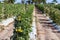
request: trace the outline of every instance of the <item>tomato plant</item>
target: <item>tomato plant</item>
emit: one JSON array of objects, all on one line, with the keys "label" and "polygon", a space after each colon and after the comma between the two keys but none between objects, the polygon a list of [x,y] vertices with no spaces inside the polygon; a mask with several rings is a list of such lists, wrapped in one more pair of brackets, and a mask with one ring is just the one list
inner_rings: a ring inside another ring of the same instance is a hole
[{"label": "tomato plant", "polygon": [[42,9],[40,8],[45,9],[41,11],[45,11],[45,12],[56,24],[60,25],[60,20],[59,22],[60,18],[60,9],[59,11],[60,5],[55,5],[51,4],[47,4],[44,6],[46,7],[40,6],[45,4],[43,4],[39,5],[41,4],[37,5],[40,10]]},{"label": "tomato plant", "polygon": [[[15,24],[14,25],[15,25],[14,36],[16,34],[16,36],[13,38],[14,40],[29,40],[29,34],[33,30],[31,28],[32,27],[32,12],[33,12],[33,8],[35,7],[33,5],[24,5],[24,4],[6,4],[3,6],[3,4],[0,4],[0,20],[4,20],[4,17],[6,20],[7,18],[11,18],[11,17],[17,17],[15,18]],[[3,9],[4,6],[4,9]],[[3,9],[3,10],[2,9]],[[3,11],[3,12],[2,12]]]}]

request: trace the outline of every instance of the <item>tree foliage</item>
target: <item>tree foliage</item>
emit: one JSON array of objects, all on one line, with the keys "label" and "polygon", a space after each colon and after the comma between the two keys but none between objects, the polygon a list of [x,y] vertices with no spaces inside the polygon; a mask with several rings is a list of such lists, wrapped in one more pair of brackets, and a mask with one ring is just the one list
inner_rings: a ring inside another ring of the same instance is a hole
[{"label": "tree foliage", "polygon": [[31,1],[39,4],[42,3],[46,3],[46,0],[33,0]]},{"label": "tree foliage", "polygon": [[14,0],[4,0],[5,3],[14,3],[16,1]]}]

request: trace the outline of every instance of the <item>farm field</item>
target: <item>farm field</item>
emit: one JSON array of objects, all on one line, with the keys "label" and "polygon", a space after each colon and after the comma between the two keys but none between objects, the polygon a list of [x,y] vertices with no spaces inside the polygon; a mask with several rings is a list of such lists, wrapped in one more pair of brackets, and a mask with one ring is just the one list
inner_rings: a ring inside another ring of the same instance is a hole
[{"label": "farm field", "polygon": [[30,0],[32,1],[29,0],[25,1],[27,0],[23,1],[25,0],[21,0],[21,3],[17,3],[19,2],[15,3],[15,0],[5,0],[1,2],[0,3],[0,40],[60,40],[60,4],[55,2],[57,2],[57,0],[54,0],[50,3],[46,3],[47,0]]}]

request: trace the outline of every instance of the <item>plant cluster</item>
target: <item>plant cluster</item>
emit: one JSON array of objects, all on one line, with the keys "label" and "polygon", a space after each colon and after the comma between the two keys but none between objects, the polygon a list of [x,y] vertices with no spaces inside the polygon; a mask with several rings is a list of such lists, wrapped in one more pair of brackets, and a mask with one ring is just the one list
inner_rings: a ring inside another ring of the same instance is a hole
[{"label": "plant cluster", "polygon": [[17,16],[15,20],[15,26],[16,30],[15,28],[15,33],[17,34],[15,38],[13,39],[16,40],[29,40],[29,33],[33,30],[31,29],[32,25],[32,15],[33,9],[33,5],[25,5],[25,6],[22,10],[24,11],[17,15]]},{"label": "plant cluster", "polygon": [[[53,22],[55,22],[57,24],[60,25],[60,10],[59,10],[53,7],[53,5],[50,6],[50,5],[44,5],[44,7],[41,6],[41,5],[38,5],[39,6],[39,9],[45,9],[41,11],[44,11],[46,13],[46,15],[48,15],[53,20]],[[43,5],[43,4],[42,4]],[[41,7],[41,8],[40,8]]]},{"label": "plant cluster", "polygon": [[32,30],[31,26],[32,28],[32,14],[34,6],[30,4],[31,5],[21,4],[8,4],[4,3],[6,4],[0,4],[0,19],[1,21],[7,19],[7,18],[16,17],[15,20],[15,25],[14,23],[15,27],[14,32],[13,40],[29,40],[29,34]]}]

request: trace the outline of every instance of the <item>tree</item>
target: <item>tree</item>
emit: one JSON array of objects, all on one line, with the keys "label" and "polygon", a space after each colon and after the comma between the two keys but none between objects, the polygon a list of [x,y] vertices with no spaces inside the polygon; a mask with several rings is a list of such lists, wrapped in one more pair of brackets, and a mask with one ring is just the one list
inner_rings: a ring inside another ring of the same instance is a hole
[{"label": "tree", "polygon": [[42,0],[43,4],[46,4],[46,0]]},{"label": "tree", "polygon": [[1,4],[1,0],[0,2]]},{"label": "tree", "polygon": [[32,2],[40,4],[41,3],[46,3],[46,0],[32,0]]},{"label": "tree", "polygon": [[14,3],[16,1],[14,0],[4,0],[5,3]]},{"label": "tree", "polygon": [[57,3],[57,0],[53,0],[52,2]]},{"label": "tree", "polygon": [[36,4],[37,0],[32,0],[32,2]]},{"label": "tree", "polygon": [[21,0],[22,4],[24,4],[24,0]]},{"label": "tree", "polygon": [[30,4],[31,2],[31,0],[28,0],[27,3]]},{"label": "tree", "polygon": [[14,3],[16,1],[14,0],[8,0],[8,3]]}]

